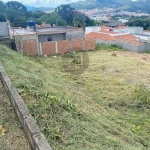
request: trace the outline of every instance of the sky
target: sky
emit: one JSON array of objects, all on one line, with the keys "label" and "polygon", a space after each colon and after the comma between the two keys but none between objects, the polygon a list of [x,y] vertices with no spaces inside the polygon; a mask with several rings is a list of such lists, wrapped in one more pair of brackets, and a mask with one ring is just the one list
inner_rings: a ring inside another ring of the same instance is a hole
[{"label": "sky", "polygon": [[[28,5],[36,7],[38,6],[39,7],[44,7],[47,6],[45,7],[57,6],[61,4],[63,4],[75,2],[81,1],[83,0],[13,0],[16,1],[23,3],[21,4]],[[1,1],[6,2],[10,1],[14,1],[12,0],[0,0]]]}]

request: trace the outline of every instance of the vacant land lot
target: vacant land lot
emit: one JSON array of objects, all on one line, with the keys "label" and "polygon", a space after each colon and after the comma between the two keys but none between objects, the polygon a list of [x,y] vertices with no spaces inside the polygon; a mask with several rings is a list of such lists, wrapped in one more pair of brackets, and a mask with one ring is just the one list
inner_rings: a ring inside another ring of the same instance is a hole
[{"label": "vacant land lot", "polygon": [[62,56],[52,57],[31,57],[25,56],[19,53],[12,52],[1,46],[0,49],[0,59],[14,84],[25,101],[40,128],[45,135],[52,148],[55,150],[102,150],[106,149],[127,150],[137,150],[150,149],[150,101],[150,54],[136,54],[128,52],[118,51],[116,52],[99,50],[88,52],[89,60],[89,67],[80,75],[66,73],[62,65]]}]

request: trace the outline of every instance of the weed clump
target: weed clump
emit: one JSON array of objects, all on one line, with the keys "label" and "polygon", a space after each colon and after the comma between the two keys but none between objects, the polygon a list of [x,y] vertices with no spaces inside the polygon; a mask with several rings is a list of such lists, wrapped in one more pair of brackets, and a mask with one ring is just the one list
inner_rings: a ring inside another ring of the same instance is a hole
[{"label": "weed clump", "polygon": [[132,98],[136,99],[137,100],[141,103],[143,104],[147,104],[150,105],[150,90],[149,92],[144,84],[139,84],[141,85],[137,85],[134,90],[132,94]]}]

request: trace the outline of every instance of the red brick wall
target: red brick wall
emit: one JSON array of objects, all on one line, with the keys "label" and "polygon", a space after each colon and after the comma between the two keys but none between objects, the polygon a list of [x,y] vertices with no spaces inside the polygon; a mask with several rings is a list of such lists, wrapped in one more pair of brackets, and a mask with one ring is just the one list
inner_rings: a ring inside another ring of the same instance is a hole
[{"label": "red brick wall", "polygon": [[83,46],[83,39],[75,39],[73,40],[72,41],[72,47],[73,51],[82,51],[83,49],[82,44]]},{"label": "red brick wall", "polygon": [[58,41],[58,54],[62,54],[65,53],[70,52],[70,41],[66,40],[62,40],[64,41]]},{"label": "red brick wall", "polygon": [[42,44],[41,42],[42,55],[56,55],[56,47],[55,42],[43,42]]},{"label": "red brick wall", "polygon": [[23,40],[22,44],[23,42],[23,51],[25,54],[32,55],[37,55],[37,45],[36,40]]},{"label": "red brick wall", "polygon": [[[86,38],[83,42],[83,40],[84,39],[74,39],[71,41],[67,40],[59,41],[57,42],[58,50],[58,54],[62,54],[65,53],[70,52],[70,47],[72,45],[72,49],[75,51],[82,51],[83,45],[84,42],[84,50],[94,50],[95,48],[95,40],[89,39]],[[37,45],[36,40],[23,40],[23,52],[29,55],[37,55]],[[42,56],[43,55],[56,55],[56,47],[55,42],[45,42],[41,43]],[[72,44],[70,45],[70,42],[72,42]]]},{"label": "red brick wall", "polygon": [[84,50],[95,50],[96,43],[95,40],[91,39],[87,39],[87,37],[84,42]]}]

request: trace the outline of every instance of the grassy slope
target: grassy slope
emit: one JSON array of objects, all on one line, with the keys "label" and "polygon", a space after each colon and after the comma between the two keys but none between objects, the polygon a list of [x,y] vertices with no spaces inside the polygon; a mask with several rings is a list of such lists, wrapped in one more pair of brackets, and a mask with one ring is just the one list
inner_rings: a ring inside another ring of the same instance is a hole
[{"label": "grassy slope", "polygon": [[62,149],[67,150],[101,150],[105,149],[128,150],[135,150],[150,149],[150,126],[149,128],[150,120],[150,110],[147,104],[144,104],[137,100],[132,98],[132,95],[136,85],[144,83],[148,89],[150,88],[149,79],[150,63],[129,57],[125,57],[126,52],[119,52],[123,54],[120,56],[118,51],[116,57],[112,56],[112,52],[106,51],[96,51],[88,52],[90,63],[89,67],[82,75],[74,75],[64,72],[61,66],[61,56],[44,58],[45,57],[28,57],[21,54],[13,52],[0,45],[0,59],[18,91],[20,92],[32,114],[54,150]]}]

